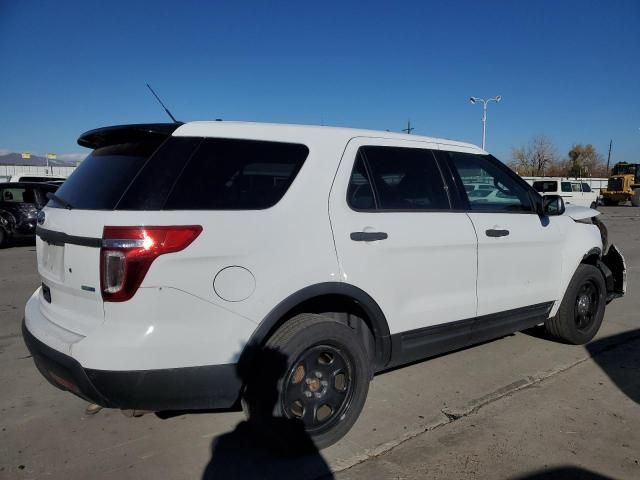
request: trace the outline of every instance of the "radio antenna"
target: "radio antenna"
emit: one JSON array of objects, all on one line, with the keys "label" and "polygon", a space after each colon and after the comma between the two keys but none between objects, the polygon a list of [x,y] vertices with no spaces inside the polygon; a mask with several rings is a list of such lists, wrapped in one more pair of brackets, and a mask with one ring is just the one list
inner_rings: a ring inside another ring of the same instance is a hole
[{"label": "radio antenna", "polygon": [[171,113],[149,84],[147,83],[146,85],[151,92],[157,100],[174,123],[180,123]]}]

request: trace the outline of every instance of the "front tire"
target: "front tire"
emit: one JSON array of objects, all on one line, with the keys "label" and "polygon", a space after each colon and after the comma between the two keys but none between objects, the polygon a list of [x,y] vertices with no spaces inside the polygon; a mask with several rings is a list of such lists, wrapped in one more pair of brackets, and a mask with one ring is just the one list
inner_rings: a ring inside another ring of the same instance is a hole
[{"label": "front tire", "polygon": [[5,247],[8,239],[8,236],[5,230],[3,230],[5,229],[0,227],[0,248],[1,248]]},{"label": "front tire", "polygon": [[555,317],[547,320],[545,326],[548,332],[553,336],[567,343],[581,345],[590,341],[597,334],[603,319],[606,302],[606,287],[603,275],[596,266],[585,264],[580,264],[570,282],[558,312]]},{"label": "front tire", "polygon": [[[347,433],[356,421],[365,403],[371,374],[370,360],[364,346],[352,328],[345,324],[321,315],[311,314],[301,314],[285,322],[265,344],[265,351],[276,351],[284,355],[286,367],[277,382],[277,400],[271,412],[262,411],[263,415],[271,415],[278,419],[296,423],[302,426],[317,448],[325,448],[335,443]],[[260,405],[255,404],[262,401],[253,395],[243,398],[250,417],[261,412]]]}]

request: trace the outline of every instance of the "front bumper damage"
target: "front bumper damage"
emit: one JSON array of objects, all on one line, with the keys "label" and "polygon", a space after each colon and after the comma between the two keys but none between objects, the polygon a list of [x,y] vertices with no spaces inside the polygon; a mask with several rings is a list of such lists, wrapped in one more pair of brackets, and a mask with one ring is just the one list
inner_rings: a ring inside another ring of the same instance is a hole
[{"label": "front bumper damage", "polygon": [[597,264],[604,276],[607,290],[607,303],[616,298],[624,296],[627,288],[626,269],[625,259],[619,249],[614,245],[610,245],[605,256],[601,257]]}]

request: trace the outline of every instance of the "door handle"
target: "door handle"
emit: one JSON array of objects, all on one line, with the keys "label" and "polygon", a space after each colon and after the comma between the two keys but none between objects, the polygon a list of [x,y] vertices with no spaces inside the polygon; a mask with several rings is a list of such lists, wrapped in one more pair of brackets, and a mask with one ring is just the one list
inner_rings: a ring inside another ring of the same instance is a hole
[{"label": "door handle", "polygon": [[487,237],[502,237],[507,236],[510,234],[509,230],[503,229],[487,229],[485,232]]},{"label": "door handle", "polygon": [[356,241],[375,241],[384,240],[388,238],[388,234],[385,232],[365,232],[361,231],[359,232],[352,232],[350,235],[351,240]]}]

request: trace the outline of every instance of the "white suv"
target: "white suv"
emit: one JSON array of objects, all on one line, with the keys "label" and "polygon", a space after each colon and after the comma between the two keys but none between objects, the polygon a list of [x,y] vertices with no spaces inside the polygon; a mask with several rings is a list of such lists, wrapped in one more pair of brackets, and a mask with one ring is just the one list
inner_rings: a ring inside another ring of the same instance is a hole
[{"label": "white suv", "polygon": [[[244,404],[252,415],[273,415],[302,425],[319,447],[327,446],[342,437],[356,420],[364,404],[370,379],[376,372],[542,324],[558,339],[575,344],[589,342],[600,326],[607,301],[625,292],[625,262],[615,246],[606,247],[606,228],[594,218],[596,211],[564,206],[561,197],[543,197],[492,156],[473,145],[418,136],[339,128],[224,122],[195,122],[184,124],[129,125],[92,130],[80,136],[78,143],[95,150],[62,185],[38,219],[37,258],[42,285],[27,302],[23,335],[39,370],[52,384],[105,407],[148,410],[228,408]],[[490,198],[469,196],[470,185],[489,185]],[[281,362],[265,360],[264,351],[278,355]],[[259,386],[272,378],[271,396]]]},{"label": "white suv", "polygon": [[546,179],[542,180],[534,181],[532,185],[535,190],[544,196],[549,195],[560,195],[565,203],[580,206],[596,209],[598,204],[598,193],[592,190],[589,184],[578,180],[562,179]]}]

